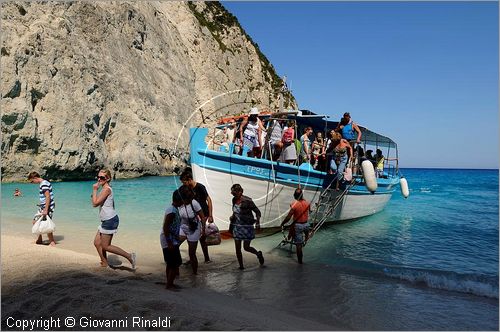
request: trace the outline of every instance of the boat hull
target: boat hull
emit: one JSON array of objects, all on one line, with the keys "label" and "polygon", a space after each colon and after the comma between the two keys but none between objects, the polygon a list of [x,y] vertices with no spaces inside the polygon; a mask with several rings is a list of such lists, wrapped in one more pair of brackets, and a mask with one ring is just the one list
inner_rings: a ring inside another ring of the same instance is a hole
[{"label": "boat hull", "polygon": [[[229,226],[229,218],[232,213],[232,197],[230,191],[231,186],[236,183],[240,184],[244,190],[244,194],[252,198],[262,214],[261,223],[261,228],[271,228],[278,227],[289,211],[290,205],[293,201],[293,194],[297,186],[290,184],[282,184],[255,178],[250,175],[246,176],[208,169],[193,163],[192,168],[195,180],[205,185],[212,200],[214,219],[220,230],[227,230]],[[374,214],[382,210],[392,196],[393,190],[372,194],[364,190],[364,186],[357,185],[352,191],[343,197],[341,202],[327,222],[331,222],[354,219]],[[316,186],[301,185],[304,191],[304,198],[312,202],[312,208],[314,211],[314,205],[318,200],[321,189]]]}]

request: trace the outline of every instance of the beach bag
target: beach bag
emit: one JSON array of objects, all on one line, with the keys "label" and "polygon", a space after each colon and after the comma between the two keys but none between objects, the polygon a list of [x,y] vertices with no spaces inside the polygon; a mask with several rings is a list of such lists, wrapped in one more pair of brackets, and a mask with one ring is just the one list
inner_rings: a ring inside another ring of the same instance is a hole
[{"label": "beach bag", "polygon": [[352,181],[352,168],[350,167],[346,167],[344,173],[343,171],[343,176],[344,180],[349,182]]},{"label": "beach bag", "polygon": [[294,138],[294,129],[292,128],[288,128],[284,131],[283,138],[283,143],[288,145],[292,143]]},{"label": "beach bag", "polygon": [[205,230],[205,237],[206,235],[205,241],[208,246],[215,245],[219,245],[221,242],[221,235],[219,230],[215,223],[208,223]]},{"label": "beach bag", "polygon": [[44,234],[53,233],[55,230],[55,224],[52,220],[48,215],[44,218],[43,218],[41,214],[40,214],[38,218],[32,228],[32,233],[37,235]]}]

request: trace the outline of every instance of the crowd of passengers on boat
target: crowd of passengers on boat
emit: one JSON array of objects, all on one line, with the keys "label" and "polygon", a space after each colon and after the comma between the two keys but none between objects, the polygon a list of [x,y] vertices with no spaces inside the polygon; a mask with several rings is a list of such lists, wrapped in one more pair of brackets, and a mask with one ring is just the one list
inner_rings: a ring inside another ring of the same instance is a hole
[{"label": "crowd of passengers on boat", "polygon": [[380,149],[364,151],[361,145],[362,133],[358,126],[351,118],[350,113],[344,113],[336,128],[328,131],[318,131],[314,132],[312,127],[306,127],[300,134],[295,120],[288,118],[286,114],[260,119],[258,109],[254,107],[249,113],[238,121],[234,118],[229,118],[223,128],[222,135],[214,136],[214,145],[218,145],[218,150],[222,152],[229,152],[243,156],[273,160],[303,167],[304,162],[310,164],[311,168],[318,171],[341,175],[351,165],[353,175],[360,171],[360,165],[363,160],[372,161],[377,177],[383,177],[385,157]]}]

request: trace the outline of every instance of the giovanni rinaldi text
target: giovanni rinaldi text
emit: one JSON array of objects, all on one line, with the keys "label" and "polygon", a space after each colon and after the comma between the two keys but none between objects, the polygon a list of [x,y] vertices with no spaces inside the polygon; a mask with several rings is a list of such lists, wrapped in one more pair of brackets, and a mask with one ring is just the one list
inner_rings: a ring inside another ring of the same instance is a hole
[{"label": "giovanni rinaldi text", "polygon": [[41,317],[34,319],[17,319],[13,317],[8,317],[5,322],[8,329],[13,329],[26,331],[45,330],[45,331],[60,328],[99,328],[103,329],[110,328],[171,328],[171,317],[166,317],[148,318],[136,316],[129,317],[125,317],[122,319],[105,319],[89,317],[69,317],[71,316],[63,318]]}]

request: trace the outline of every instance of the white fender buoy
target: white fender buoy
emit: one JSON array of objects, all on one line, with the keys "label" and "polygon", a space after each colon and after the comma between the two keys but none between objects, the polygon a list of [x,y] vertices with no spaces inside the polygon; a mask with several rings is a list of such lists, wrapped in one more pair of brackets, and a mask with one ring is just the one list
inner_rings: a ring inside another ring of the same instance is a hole
[{"label": "white fender buoy", "polygon": [[378,186],[373,165],[371,161],[367,160],[364,160],[361,165],[363,172],[363,176],[365,181],[365,185],[367,189],[371,192],[375,192]]},{"label": "white fender buoy", "polygon": [[409,197],[409,189],[407,180],[403,177],[401,177],[400,180],[400,185],[401,193],[403,196],[405,198]]}]

